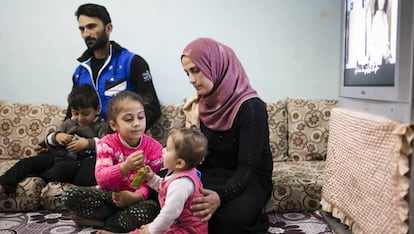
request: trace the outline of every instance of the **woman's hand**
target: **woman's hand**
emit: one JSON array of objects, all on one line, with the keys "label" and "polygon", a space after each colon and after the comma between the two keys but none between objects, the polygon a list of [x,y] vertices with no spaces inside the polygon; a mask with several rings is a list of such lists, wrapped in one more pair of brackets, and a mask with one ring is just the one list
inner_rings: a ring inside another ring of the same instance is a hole
[{"label": "woman's hand", "polygon": [[123,191],[118,191],[120,192],[114,191],[112,193],[112,199],[115,205],[121,208],[126,208],[135,203],[139,201],[145,200],[142,194],[138,194],[130,191],[125,190]]},{"label": "woman's hand", "polygon": [[206,222],[211,218],[214,213],[221,204],[220,198],[216,192],[212,190],[202,188],[201,191],[204,195],[204,196],[194,199],[192,205],[191,204],[190,208],[192,211],[194,216],[201,217],[201,221]]},{"label": "woman's hand", "polygon": [[121,165],[121,171],[123,175],[125,175],[130,171],[134,169],[137,169],[143,166],[144,166],[144,154],[142,150],[139,150],[129,155]]}]

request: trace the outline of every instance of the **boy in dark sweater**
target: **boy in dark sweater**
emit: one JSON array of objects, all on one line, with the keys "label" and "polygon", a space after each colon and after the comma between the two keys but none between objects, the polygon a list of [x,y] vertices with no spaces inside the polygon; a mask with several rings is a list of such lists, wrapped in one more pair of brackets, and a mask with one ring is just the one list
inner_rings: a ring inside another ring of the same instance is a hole
[{"label": "boy in dark sweater", "polygon": [[94,173],[96,141],[107,133],[108,127],[107,123],[99,117],[100,109],[99,100],[96,92],[90,85],[82,85],[74,88],[68,96],[68,102],[72,117],[64,121],[60,127],[54,132],[49,133],[44,142],[37,147],[37,156],[21,159],[3,175],[0,178],[0,196],[11,193],[15,193],[17,184],[30,175],[39,176],[47,182],[66,182],[81,186],[90,186],[96,184]]}]

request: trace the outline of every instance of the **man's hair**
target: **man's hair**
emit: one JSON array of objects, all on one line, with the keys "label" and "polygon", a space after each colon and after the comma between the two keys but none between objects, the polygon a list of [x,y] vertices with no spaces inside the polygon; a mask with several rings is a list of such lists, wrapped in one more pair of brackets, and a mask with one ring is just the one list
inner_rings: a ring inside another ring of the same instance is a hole
[{"label": "man's hair", "polygon": [[178,157],[184,160],[187,165],[187,169],[195,167],[203,161],[207,153],[207,139],[202,132],[194,127],[189,128],[184,128],[176,129],[172,130],[169,136],[173,142],[173,146]]},{"label": "man's hair", "polygon": [[111,19],[109,13],[105,7],[100,5],[90,3],[84,4],[78,7],[77,11],[74,13],[78,20],[80,15],[85,15],[91,17],[96,17],[100,19],[103,23],[105,25],[111,23]]},{"label": "man's hair", "polygon": [[139,102],[143,107],[144,105],[144,101],[142,97],[138,94],[134,92],[130,91],[121,91],[110,99],[106,109],[107,116],[107,120],[110,121],[115,121],[120,112],[121,112],[122,108],[121,102],[126,100],[130,100]]},{"label": "man's hair", "polygon": [[68,96],[68,100],[69,108],[74,109],[85,109],[91,107],[95,109],[99,108],[99,99],[95,90],[93,87],[87,84],[77,86],[73,87],[73,88]]}]

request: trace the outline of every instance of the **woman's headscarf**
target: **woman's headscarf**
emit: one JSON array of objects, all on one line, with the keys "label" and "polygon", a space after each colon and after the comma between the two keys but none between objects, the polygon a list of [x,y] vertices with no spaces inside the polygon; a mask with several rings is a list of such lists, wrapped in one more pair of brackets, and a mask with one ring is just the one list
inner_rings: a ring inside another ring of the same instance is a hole
[{"label": "woman's headscarf", "polygon": [[198,38],[187,45],[183,51],[182,56],[187,56],[204,74],[208,78],[214,83],[213,90],[206,96],[199,97],[199,112],[201,121],[209,128],[213,130],[223,131],[228,130],[232,127],[235,117],[242,103],[251,98],[258,96],[256,91],[251,87],[247,76],[239,60],[231,48],[212,39],[206,38]]}]

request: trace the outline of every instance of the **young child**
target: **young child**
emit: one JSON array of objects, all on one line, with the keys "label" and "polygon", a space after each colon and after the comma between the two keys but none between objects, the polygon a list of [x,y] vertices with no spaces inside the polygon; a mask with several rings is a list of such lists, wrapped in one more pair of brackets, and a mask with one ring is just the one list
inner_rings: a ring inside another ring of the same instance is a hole
[{"label": "young child", "polygon": [[207,139],[200,131],[195,128],[184,128],[172,131],[167,140],[167,145],[163,152],[163,165],[169,172],[164,180],[148,168],[145,173],[144,177],[150,187],[158,191],[161,208],[160,214],[151,223],[142,226],[133,233],[147,234],[176,233],[195,233],[199,234],[208,233],[208,222],[202,222],[201,218],[193,216],[190,207],[194,198],[203,196],[199,190],[202,186],[199,173],[195,167],[202,162],[207,152]]},{"label": "young child", "polygon": [[4,174],[0,178],[0,195],[4,198],[6,194],[15,193],[18,183],[29,175],[36,175],[41,177],[47,182],[67,182],[79,185],[92,185],[96,184],[93,172],[90,168],[83,168],[83,161],[88,160],[95,161],[95,141],[106,134],[108,129],[107,124],[104,120],[99,117],[100,109],[98,96],[93,88],[88,85],[83,85],[74,88],[68,96],[68,102],[70,110],[72,113],[72,118],[64,121],[57,131],[48,134],[43,145],[37,147],[38,155],[20,160]]},{"label": "young child", "polygon": [[72,213],[72,220],[79,226],[90,226],[116,232],[127,232],[152,221],[159,212],[159,204],[153,200],[147,200],[149,193],[149,188],[145,183],[136,189],[130,185],[138,169],[147,164],[153,171],[158,172],[162,165],[162,146],[154,139],[144,134],[146,122],[143,100],[138,94],[128,91],[123,91],[112,97],[107,107],[107,116],[109,125],[114,132],[100,139],[97,144],[97,159],[95,171],[95,175],[99,188],[81,187],[68,189],[63,194],[61,200]]}]

